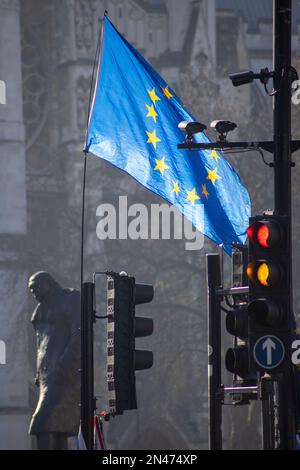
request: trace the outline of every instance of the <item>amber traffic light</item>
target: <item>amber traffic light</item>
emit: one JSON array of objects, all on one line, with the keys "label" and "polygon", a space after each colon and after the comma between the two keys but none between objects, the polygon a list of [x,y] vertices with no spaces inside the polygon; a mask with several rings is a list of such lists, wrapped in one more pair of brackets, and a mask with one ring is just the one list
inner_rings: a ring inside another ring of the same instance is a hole
[{"label": "amber traffic light", "polygon": [[284,278],[284,267],[277,263],[273,261],[266,259],[258,259],[260,260],[251,261],[248,265],[247,270],[247,274],[249,281],[253,284],[259,284],[264,287],[271,288],[279,285]]}]

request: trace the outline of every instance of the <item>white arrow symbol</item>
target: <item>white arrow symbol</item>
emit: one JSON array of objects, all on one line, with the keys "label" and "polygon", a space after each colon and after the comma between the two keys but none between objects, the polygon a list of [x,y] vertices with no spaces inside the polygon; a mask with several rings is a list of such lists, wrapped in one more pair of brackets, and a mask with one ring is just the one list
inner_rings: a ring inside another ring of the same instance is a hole
[{"label": "white arrow symbol", "polygon": [[262,345],[262,349],[265,350],[266,348],[267,352],[267,365],[272,365],[272,350],[276,350],[276,344],[270,339],[272,338],[267,338],[265,342]]}]

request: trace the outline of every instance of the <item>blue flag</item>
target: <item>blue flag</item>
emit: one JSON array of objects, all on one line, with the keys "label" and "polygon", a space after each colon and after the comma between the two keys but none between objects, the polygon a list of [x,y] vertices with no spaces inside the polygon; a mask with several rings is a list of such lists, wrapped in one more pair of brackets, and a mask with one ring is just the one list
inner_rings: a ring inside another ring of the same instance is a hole
[{"label": "blue flag", "polygon": [[[101,36],[101,49],[99,61],[98,72],[86,141],[85,150],[108,161],[112,164],[128,173],[144,186],[178,208],[198,230],[217,244],[223,244],[226,251],[231,254],[231,248],[227,245],[233,242],[245,243],[251,207],[248,193],[233,168],[220,153],[214,150],[193,151],[177,150],[177,144],[183,141],[183,135],[177,125],[182,121],[195,121],[194,117],[185,109],[176,94],[143,57],[122,36],[105,15]],[[199,142],[210,142],[205,133],[199,133],[195,140]]]}]

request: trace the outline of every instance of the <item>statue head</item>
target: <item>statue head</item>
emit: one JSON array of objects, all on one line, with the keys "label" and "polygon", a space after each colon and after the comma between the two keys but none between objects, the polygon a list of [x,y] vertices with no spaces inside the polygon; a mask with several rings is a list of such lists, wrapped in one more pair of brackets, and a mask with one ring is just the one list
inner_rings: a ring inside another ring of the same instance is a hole
[{"label": "statue head", "polygon": [[32,275],[29,279],[28,283],[28,287],[30,291],[38,302],[42,302],[49,292],[54,289],[60,288],[60,286],[53,278],[48,272],[41,271]]}]

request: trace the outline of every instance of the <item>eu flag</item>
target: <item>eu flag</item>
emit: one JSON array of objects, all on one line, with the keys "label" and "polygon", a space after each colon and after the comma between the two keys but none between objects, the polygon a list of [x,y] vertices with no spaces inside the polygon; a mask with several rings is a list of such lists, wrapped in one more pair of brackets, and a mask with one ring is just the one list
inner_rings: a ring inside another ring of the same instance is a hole
[{"label": "eu flag", "polygon": [[[183,140],[183,136],[177,125],[182,121],[195,121],[194,117],[185,109],[176,94],[151,66],[122,36],[105,15],[101,35],[101,48],[97,78],[86,140],[85,151],[100,157],[128,173],[144,186],[178,208],[197,229],[217,244],[223,244],[226,251],[230,253],[231,249],[228,245],[233,242],[245,243],[250,213],[250,201],[248,193],[233,168],[218,151],[189,151],[177,150],[177,144]],[[208,136],[202,133],[195,139],[199,142],[209,142]]]}]

